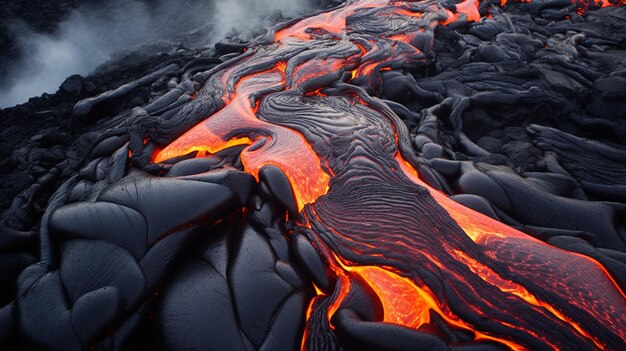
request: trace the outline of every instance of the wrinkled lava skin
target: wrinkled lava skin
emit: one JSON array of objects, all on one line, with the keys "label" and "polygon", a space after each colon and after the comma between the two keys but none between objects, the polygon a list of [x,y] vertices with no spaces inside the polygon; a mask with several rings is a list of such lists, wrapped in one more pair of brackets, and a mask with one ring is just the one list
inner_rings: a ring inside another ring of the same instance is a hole
[{"label": "wrinkled lava skin", "polygon": [[[94,349],[293,350],[621,350],[626,343],[626,298],[623,292],[625,268],[601,255],[602,251],[582,247],[588,255],[558,248],[498,221],[505,208],[523,218],[533,197],[549,199],[536,204],[538,209],[553,212],[557,234],[570,229],[560,221],[587,229],[602,246],[623,250],[624,243],[609,203],[565,201],[550,193],[537,195],[529,182],[494,167],[483,170],[467,163],[431,162],[416,155],[402,115],[411,113],[399,103],[376,98],[400,89],[435,100],[438,92],[424,91],[402,74],[403,70],[426,69],[435,60],[435,31],[469,27],[498,11],[494,3],[469,0],[457,4],[423,1],[353,0],[317,15],[281,24],[246,48],[245,52],[199,74],[204,84],[175,115],[147,116],[121,132],[112,129],[94,147],[88,162],[52,196],[40,225],[40,262],[31,264],[19,274],[15,300],[0,309],[0,341],[14,349],[69,350]],[[553,129],[537,126],[531,129],[547,144],[586,145]],[[438,174],[462,174],[456,182],[460,189],[476,189],[477,196],[449,198],[444,192],[447,186]],[[466,97],[448,105],[450,115],[461,114],[471,101]],[[581,11],[609,5],[584,3],[573,6]],[[472,103],[489,105],[489,96],[477,94]],[[420,129],[436,114],[425,108]],[[466,199],[488,199],[471,209],[460,204],[477,205]],[[581,207],[591,218],[577,219]],[[613,148],[587,147],[586,153]],[[470,142],[461,146],[483,152]],[[390,86],[394,77],[405,83]],[[530,89],[528,100],[537,98]]]}]

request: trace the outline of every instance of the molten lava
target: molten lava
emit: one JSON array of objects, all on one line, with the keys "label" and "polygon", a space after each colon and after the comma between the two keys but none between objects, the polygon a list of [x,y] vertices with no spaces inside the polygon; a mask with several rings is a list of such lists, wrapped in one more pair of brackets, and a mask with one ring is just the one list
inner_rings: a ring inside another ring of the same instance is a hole
[{"label": "molten lava", "polygon": [[[279,68],[274,69],[244,78],[237,83],[232,97],[225,97],[226,107],[189,131],[157,155],[156,162],[197,151],[199,157],[241,144],[251,145],[242,152],[241,158],[245,168],[257,178],[260,168],[266,165],[276,165],[291,179],[299,210],[306,204],[314,202],[316,198],[327,192],[329,177],[321,168],[319,159],[302,135],[290,129],[260,121],[256,117],[254,107],[250,106],[249,99],[252,93],[269,85],[277,84],[285,79]],[[255,128],[265,132],[247,136],[246,131]],[[298,163],[284,162],[287,160],[298,160]],[[238,128],[243,131],[237,133]]]},{"label": "molten lava", "polygon": [[[327,304],[310,303],[307,319],[318,306],[325,306],[328,323],[342,307],[354,277],[366,282],[384,307],[383,322],[419,330],[432,322],[433,313],[442,318],[448,326],[472,332],[473,340],[494,342],[514,350],[563,349],[575,344],[585,349],[615,350],[626,341],[626,298],[606,270],[593,259],[553,247],[461,205],[425,184],[406,156],[404,128],[383,102],[367,95],[379,89],[381,70],[411,68],[426,60],[432,49],[433,28],[459,21],[477,22],[481,19],[478,0],[467,0],[447,8],[433,1],[354,0],[338,8],[297,22],[275,32],[273,44],[249,48],[238,61],[212,75],[195,102],[201,103],[203,95],[217,90],[225,106],[163,149],[155,158],[155,163],[194,152],[198,158],[235,145],[248,145],[240,154],[245,170],[258,178],[260,169],[271,164],[282,170],[291,184],[300,214],[296,230],[304,232],[322,254],[337,277],[333,291],[319,291],[316,300]],[[328,331],[308,321],[302,345],[306,348]]]}]

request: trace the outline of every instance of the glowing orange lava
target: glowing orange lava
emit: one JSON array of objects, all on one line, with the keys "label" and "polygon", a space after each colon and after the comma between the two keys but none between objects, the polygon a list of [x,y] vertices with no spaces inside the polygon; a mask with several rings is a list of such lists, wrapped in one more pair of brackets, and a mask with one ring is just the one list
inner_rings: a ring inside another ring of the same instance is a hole
[{"label": "glowing orange lava", "polygon": [[[256,177],[263,166],[274,165],[283,171],[292,185],[299,211],[328,193],[332,174],[329,166],[324,170],[320,158],[304,136],[294,130],[257,119],[257,106],[251,106],[250,97],[255,93],[274,86],[283,86],[284,90],[295,90],[303,94],[322,95],[318,86],[309,91],[300,91],[300,87],[314,78],[335,73],[349,72],[353,79],[391,68],[386,61],[366,61],[365,56],[378,49],[374,42],[369,50],[360,43],[354,42],[361,54],[347,58],[332,57],[309,60],[294,69],[291,76],[287,75],[289,64],[281,61],[269,70],[248,75],[236,82],[234,91],[223,98],[225,106],[166,147],[155,157],[155,163],[196,151],[199,158],[235,145],[249,145],[240,153],[244,169]],[[393,155],[401,172],[418,186],[427,188],[431,195],[473,242],[483,249],[488,256],[509,266],[511,271],[525,278],[561,288],[563,293],[571,296],[571,304],[587,311],[596,319],[618,331],[621,338],[626,340],[626,330],[619,327],[626,324],[626,315],[616,313],[601,301],[617,301],[626,312],[626,298],[606,270],[596,260],[555,248],[490,218],[460,205],[424,183],[411,165],[399,154]],[[429,311],[435,311],[452,326],[475,331],[476,339],[496,341],[517,351],[525,347],[507,339],[480,331],[457,316],[431,292],[428,286],[420,286],[410,279],[386,267],[360,265],[337,258],[336,263],[331,267],[337,275],[339,294],[328,310],[328,320],[339,309],[350,288],[350,276],[358,276],[368,283],[383,305],[385,322],[416,329],[430,321]],[[591,341],[600,349],[606,349],[601,340],[585,331],[578,323],[540,297],[534,295],[523,285],[506,278],[461,251],[450,249],[448,254],[485,282],[496,287],[512,299],[524,301],[542,314],[553,316],[567,323],[580,334]],[[274,38],[278,47],[313,41],[307,29],[320,29],[346,38],[346,18],[360,10],[409,3],[384,0],[349,1],[345,6],[304,19],[275,33]],[[466,0],[456,5],[456,13],[442,9],[448,16],[443,25],[464,19],[471,22],[479,22],[478,0]],[[514,257],[501,254],[502,248],[531,254],[542,259],[531,263],[514,261]],[[422,14],[400,6],[390,8],[398,15],[420,19]],[[417,54],[419,50],[403,51],[395,47],[387,62]],[[383,39],[399,43],[411,42],[412,34],[402,32]],[[597,291],[599,296],[596,300],[580,295],[580,291]],[[445,263],[432,256],[431,261],[441,269],[445,269]],[[546,274],[554,264],[560,268],[558,274]],[[306,314],[308,319],[314,306],[312,301]],[[223,78],[227,80],[231,71],[225,71]]]},{"label": "glowing orange lava", "polygon": [[[497,243],[511,241],[516,245],[524,245],[529,252],[538,252],[545,251],[546,259],[543,264],[547,265],[564,260],[571,261],[570,269],[565,276],[575,285],[579,285],[584,290],[592,291],[597,290],[608,295],[607,300],[620,301],[626,301],[626,296],[619,288],[611,276],[600,263],[589,257],[558,249],[482,214],[467,208],[451,200],[444,194],[431,188],[420,179],[414,168],[398,154],[396,158],[402,171],[417,184],[426,187],[441,206],[445,208],[450,215],[470,238],[478,244],[486,247],[493,246]],[[482,278],[486,281],[498,287],[504,292],[514,295],[533,305],[543,307],[560,319],[569,323],[580,333],[596,343],[600,349],[605,349],[596,339],[545,301],[541,301],[526,290],[523,286],[504,279],[480,263],[468,257],[461,252],[454,253]],[[606,307],[594,304],[587,305],[585,299],[572,299],[570,302],[594,314],[596,318],[613,325],[615,321]],[[531,266],[524,267],[518,262],[512,262],[510,266],[524,271],[528,275],[533,275],[532,279],[542,279],[548,284],[558,284],[553,278],[562,279],[562,276],[556,277],[546,276],[540,273],[544,271],[541,267]],[[626,330],[620,330],[621,337],[626,340]],[[496,254],[494,249],[494,258]]]},{"label": "glowing orange lava", "polygon": [[[207,153],[211,154],[235,145],[247,144],[253,146],[245,148],[240,155],[245,169],[258,179],[258,173],[263,166],[274,165],[281,169],[291,182],[299,211],[306,204],[311,203],[328,191],[329,176],[322,170],[319,159],[302,135],[293,130],[257,120],[255,110],[249,103],[249,95],[259,89],[285,81],[283,74],[278,68],[243,79],[237,84],[234,95],[226,99],[226,106],[203,122],[197,125],[164,149],[156,156],[155,163],[198,150],[200,158]],[[262,135],[251,138],[245,135],[235,136],[229,135],[233,130],[242,129],[249,130],[254,128],[264,131]]]}]

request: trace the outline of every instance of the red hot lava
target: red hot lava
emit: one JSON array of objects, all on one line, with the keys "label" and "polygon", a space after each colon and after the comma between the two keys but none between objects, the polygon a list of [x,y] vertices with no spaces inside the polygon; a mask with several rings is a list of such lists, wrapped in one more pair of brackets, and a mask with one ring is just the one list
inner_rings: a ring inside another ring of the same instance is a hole
[{"label": "red hot lava", "polygon": [[[285,26],[276,32],[271,43],[250,48],[240,59],[228,63],[211,77],[196,99],[201,104],[203,94],[220,94],[225,106],[162,150],[154,160],[158,162],[197,151],[197,158],[239,144],[248,145],[240,155],[246,171],[258,178],[260,169],[269,165],[277,166],[290,181],[299,213],[292,234],[304,234],[320,250],[336,279],[333,287],[318,287],[318,294],[311,303],[302,348],[312,349],[323,346],[331,332],[353,333],[345,321],[367,321],[367,317],[357,315],[346,302],[356,286],[365,286],[383,310],[379,320],[403,328],[377,331],[388,337],[408,332],[424,335],[438,334],[431,329],[436,320],[443,320],[446,327],[469,332],[469,342],[501,345],[513,350],[566,349],[570,348],[616,350],[626,342],[626,298],[606,270],[593,259],[553,247],[454,202],[422,182],[407,147],[408,135],[404,126],[382,101],[370,97],[365,91],[375,92],[380,85],[382,70],[410,68],[427,61],[431,55],[435,27],[456,22],[480,20],[478,0],[468,0],[447,8],[434,1],[355,0],[335,9]],[[419,339],[437,346],[440,339]]]}]

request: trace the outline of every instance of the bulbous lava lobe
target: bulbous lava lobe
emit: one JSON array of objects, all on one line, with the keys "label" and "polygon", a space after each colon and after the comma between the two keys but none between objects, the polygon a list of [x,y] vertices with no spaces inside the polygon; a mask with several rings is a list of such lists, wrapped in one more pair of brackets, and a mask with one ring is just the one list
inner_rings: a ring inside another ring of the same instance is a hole
[{"label": "bulbous lava lobe", "polygon": [[[623,294],[600,264],[589,258],[557,249],[459,205],[425,185],[400,152],[406,142],[406,132],[393,113],[380,101],[371,98],[362,90],[338,82],[349,78],[375,92],[380,79],[376,74],[383,68],[401,68],[426,59],[431,54],[433,27],[456,20],[476,20],[478,2],[468,1],[457,6],[455,13],[432,2],[396,4],[373,0],[352,2],[339,9],[310,18],[276,33],[274,44],[258,47],[235,63],[211,77],[204,90],[220,86],[226,106],[164,149],[156,158],[156,162],[195,151],[212,153],[236,144],[252,144],[241,153],[246,170],[256,176],[263,166],[274,165],[283,171],[291,183],[300,212],[298,232],[303,232],[317,246],[338,278],[333,292],[321,292],[317,298],[326,302],[313,304],[313,315],[325,314],[329,320],[342,309],[342,303],[354,278],[365,282],[376,294],[384,309],[383,321],[415,329],[429,322],[432,312],[445,319],[448,325],[474,331],[476,341],[495,341],[514,349],[561,349],[574,347],[581,349],[616,349],[626,341],[626,301]],[[308,323],[303,346],[311,346],[333,327],[331,323]],[[202,104],[201,93],[194,103]]]}]

